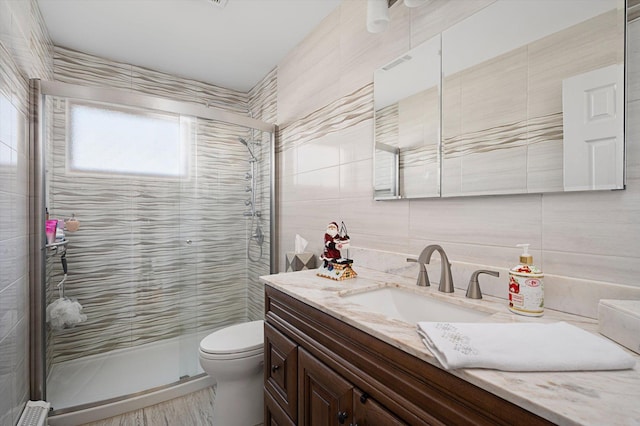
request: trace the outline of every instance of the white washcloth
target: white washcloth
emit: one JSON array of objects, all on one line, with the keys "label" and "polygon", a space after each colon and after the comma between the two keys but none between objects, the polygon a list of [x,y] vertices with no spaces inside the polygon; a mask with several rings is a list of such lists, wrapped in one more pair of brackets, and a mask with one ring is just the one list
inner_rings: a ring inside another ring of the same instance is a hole
[{"label": "white washcloth", "polygon": [[418,331],[424,343],[446,369],[469,368],[484,368],[508,371],[568,371],[591,370],[612,370],[633,368],[636,362],[635,358],[610,341],[564,322],[550,323],[464,323],[418,322]]}]

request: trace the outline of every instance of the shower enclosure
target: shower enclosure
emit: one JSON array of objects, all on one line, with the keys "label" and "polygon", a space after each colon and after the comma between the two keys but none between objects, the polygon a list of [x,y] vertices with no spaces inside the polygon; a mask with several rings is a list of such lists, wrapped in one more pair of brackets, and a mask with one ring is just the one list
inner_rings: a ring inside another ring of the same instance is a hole
[{"label": "shower enclosure", "polygon": [[[34,230],[32,249],[42,262],[34,267],[41,272],[33,294],[41,317],[32,319],[41,334],[36,342],[36,388],[58,414],[125,399],[137,393],[167,388],[173,385],[208,380],[198,364],[198,344],[202,337],[222,327],[263,317],[262,290],[257,276],[270,273],[276,260],[272,258],[274,125],[218,109],[123,92],[36,81],[31,84],[42,93],[31,95],[39,120],[39,140],[31,141],[37,156],[33,202],[33,226],[44,227],[42,216],[46,210],[50,218],[65,220],[75,215],[81,226],[52,244],[46,244],[43,231]],[[61,296],[80,302],[87,320],[73,326],[53,327],[45,308]],[[62,258],[66,258],[68,273],[64,275]]]}]

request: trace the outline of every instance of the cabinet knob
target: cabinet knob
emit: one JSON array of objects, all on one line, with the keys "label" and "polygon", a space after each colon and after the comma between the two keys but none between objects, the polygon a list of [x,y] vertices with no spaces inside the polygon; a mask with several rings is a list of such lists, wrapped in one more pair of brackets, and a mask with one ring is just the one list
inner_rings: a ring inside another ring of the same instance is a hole
[{"label": "cabinet knob", "polygon": [[275,373],[280,367],[279,365],[272,365],[271,370],[271,371]]},{"label": "cabinet knob", "polygon": [[362,393],[360,397],[360,401],[362,404],[366,403],[368,398],[369,398],[369,395],[365,393]]},{"label": "cabinet knob", "polygon": [[341,412],[338,412],[337,416],[338,422],[343,425],[348,416],[348,413],[345,411]]}]

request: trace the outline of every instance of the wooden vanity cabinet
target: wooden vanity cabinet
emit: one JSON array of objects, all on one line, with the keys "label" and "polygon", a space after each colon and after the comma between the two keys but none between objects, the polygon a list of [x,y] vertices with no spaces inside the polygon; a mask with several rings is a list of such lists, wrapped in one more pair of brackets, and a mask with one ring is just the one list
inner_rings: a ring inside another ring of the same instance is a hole
[{"label": "wooden vanity cabinet", "polygon": [[265,289],[265,425],[298,425],[305,426],[344,425],[354,426],[437,425],[550,425],[548,421],[384,342],[356,328],[267,285]]}]

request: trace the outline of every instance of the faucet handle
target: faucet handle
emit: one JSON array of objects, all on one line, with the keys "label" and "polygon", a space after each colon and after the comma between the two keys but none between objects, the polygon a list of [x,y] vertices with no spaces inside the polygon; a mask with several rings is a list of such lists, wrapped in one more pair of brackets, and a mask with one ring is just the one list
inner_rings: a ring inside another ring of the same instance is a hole
[{"label": "faucet handle", "polygon": [[479,284],[478,279],[479,274],[487,274],[495,277],[499,277],[499,272],[495,271],[487,270],[477,270],[472,273],[467,290],[466,295],[467,298],[477,299],[481,299],[482,295]]},{"label": "faucet handle", "polygon": [[419,272],[416,284],[418,286],[430,286],[430,284],[427,271],[424,263],[420,262],[418,259],[410,258],[406,258],[406,261],[412,263],[418,263],[419,265]]}]

